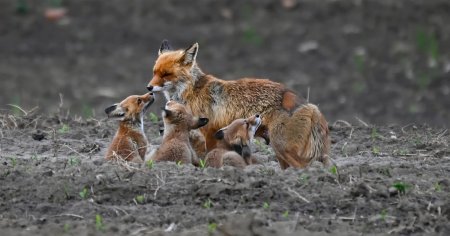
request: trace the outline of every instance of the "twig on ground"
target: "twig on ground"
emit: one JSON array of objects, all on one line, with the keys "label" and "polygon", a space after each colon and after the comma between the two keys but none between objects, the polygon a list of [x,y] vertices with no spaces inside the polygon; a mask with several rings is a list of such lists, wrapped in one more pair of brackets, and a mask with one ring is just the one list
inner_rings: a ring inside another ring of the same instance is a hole
[{"label": "twig on ground", "polygon": [[289,193],[290,192],[294,194],[299,198],[305,202],[308,203],[310,203],[310,201],[304,197],[299,194],[299,193],[292,189],[288,187],[287,189]]},{"label": "twig on ground", "polygon": [[339,123],[342,123],[348,127],[352,127],[352,125],[348,122],[344,120],[338,120],[334,122],[333,125],[334,126],[335,126]]},{"label": "twig on ground", "polygon": [[355,115],[355,119],[357,119],[360,123],[366,127],[369,127],[369,125],[365,122],[361,120],[361,119],[356,116]]},{"label": "twig on ground", "polygon": [[81,219],[84,219],[84,217],[79,215],[68,213],[64,213],[66,214],[62,214],[51,216],[52,217],[61,217],[66,216],[73,217]]},{"label": "twig on ground", "polygon": [[166,174],[165,176],[161,170],[159,175],[156,175],[157,181],[156,179],[157,183],[157,187],[154,193],[154,199],[156,199],[157,194],[160,188],[161,189],[166,183]]},{"label": "twig on ground", "polygon": [[80,156],[85,158],[89,158],[89,157],[81,153],[80,153],[74,149],[69,146],[65,144],[63,144],[63,147],[65,147],[69,149],[74,152]]}]

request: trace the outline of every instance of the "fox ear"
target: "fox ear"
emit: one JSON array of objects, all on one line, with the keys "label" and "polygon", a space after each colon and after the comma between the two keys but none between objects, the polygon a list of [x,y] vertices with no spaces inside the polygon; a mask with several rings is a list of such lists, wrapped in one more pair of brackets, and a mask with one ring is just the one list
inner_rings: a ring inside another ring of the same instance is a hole
[{"label": "fox ear", "polygon": [[185,50],[183,58],[183,62],[185,65],[189,65],[195,62],[198,50],[199,45],[197,44],[199,43],[195,43]]},{"label": "fox ear", "polygon": [[216,132],[214,137],[218,140],[222,140],[224,137],[224,133],[223,129],[221,129]]},{"label": "fox ear", "polygon": [[164,53],[168,51],[171,51],[172,49],[168,41],[169,40],[164,39],[162,42],[162,43],[158,52],[158,55],[162,55],[160,54]]},{"label": "fox ear", "polygon": [[105,109],[105,113],[108,115],[111,115],[109,114],[117,108],[117,104],[113,104],[115,105],[112,105],[108,107]]}]

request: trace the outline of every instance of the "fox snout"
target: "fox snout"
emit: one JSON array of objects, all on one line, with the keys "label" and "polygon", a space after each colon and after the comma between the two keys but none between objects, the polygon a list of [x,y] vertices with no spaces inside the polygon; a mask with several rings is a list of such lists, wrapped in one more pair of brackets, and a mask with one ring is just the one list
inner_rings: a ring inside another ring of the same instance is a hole
[{"label": "fox snout", "polygon": [[151,93],[153,90],[153,86],[152,85],[148,85],[147,88]]}]

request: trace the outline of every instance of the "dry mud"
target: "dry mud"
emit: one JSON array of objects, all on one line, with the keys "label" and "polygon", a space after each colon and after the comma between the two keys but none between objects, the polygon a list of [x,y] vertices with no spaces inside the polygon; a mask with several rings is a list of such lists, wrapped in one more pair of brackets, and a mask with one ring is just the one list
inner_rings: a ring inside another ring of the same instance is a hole
[{"label": "dry mud", "polygon": [[[207,168],[203,169],[187,165],[179,166],[173,163],[156,163],[152,167],[126,166],[104,161],[103,156],[117,125],[114,121],[65,118],[60,115],[45,117],[31,114],[22,117],[3,114],[0,147],[0,231],[2,235],[95,235],[99,234],[118,235],[300,235],[398,235],[448,235],[450,231],[450,163],[449,132],[418,125],[379,127],[367,127],[361,124],[351,125],[339,121],[330,125],[332,140],[332,157],[337,164],[337,170],[324,168],[318,162],[305,170],[289,169],[281,172],[269,147],[256,142],[253,148],[263,161],[263,165],[248,167],[245,171],[232,168],[216,169]],[[152,143],[158,143],[158,126],[147,120],[146,125],[147,135]]]}]

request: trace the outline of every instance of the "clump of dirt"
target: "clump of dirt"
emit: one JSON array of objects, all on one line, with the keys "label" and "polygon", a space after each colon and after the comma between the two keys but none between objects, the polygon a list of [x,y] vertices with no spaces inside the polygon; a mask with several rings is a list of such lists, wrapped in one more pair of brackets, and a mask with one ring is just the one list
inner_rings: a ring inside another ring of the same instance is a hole
[{"label": "clump of dirt", "polygon": [[[103,156],[118,124],[114,121],[89,119],[85,120],[59,116],[47,117],[34,114],[19,117],[6,114],[1,116],[0,165],[0,229],[6,235],[88,235],[100,233],[111,235],[288,235],[309,234],[313,235],[336,234],[354,235],[367,234],[436,234],[445,235],[450,232],[450,183],[448,179],[450,168],[450,136],[448,130],[438,130],[424,126],[388,126],[384,127],[357,125],[340,122],[331,125],[332,147],[331,156],[337,164],[337,168],[323,168],[319,162],[304,170],[289,169],[281,171],[270,148],[257,140],[253,145],[254,152],[264,160],[262,165],[250,166],[243,170],[227,167],[222,169],[202,168],[172,163],[156,163],[142,166],[111,163],[104,160]],[[145,125],[150,143],[158,139],[158,124],[147,121]],[[40,133],[44,138],[35,138]]]}]

